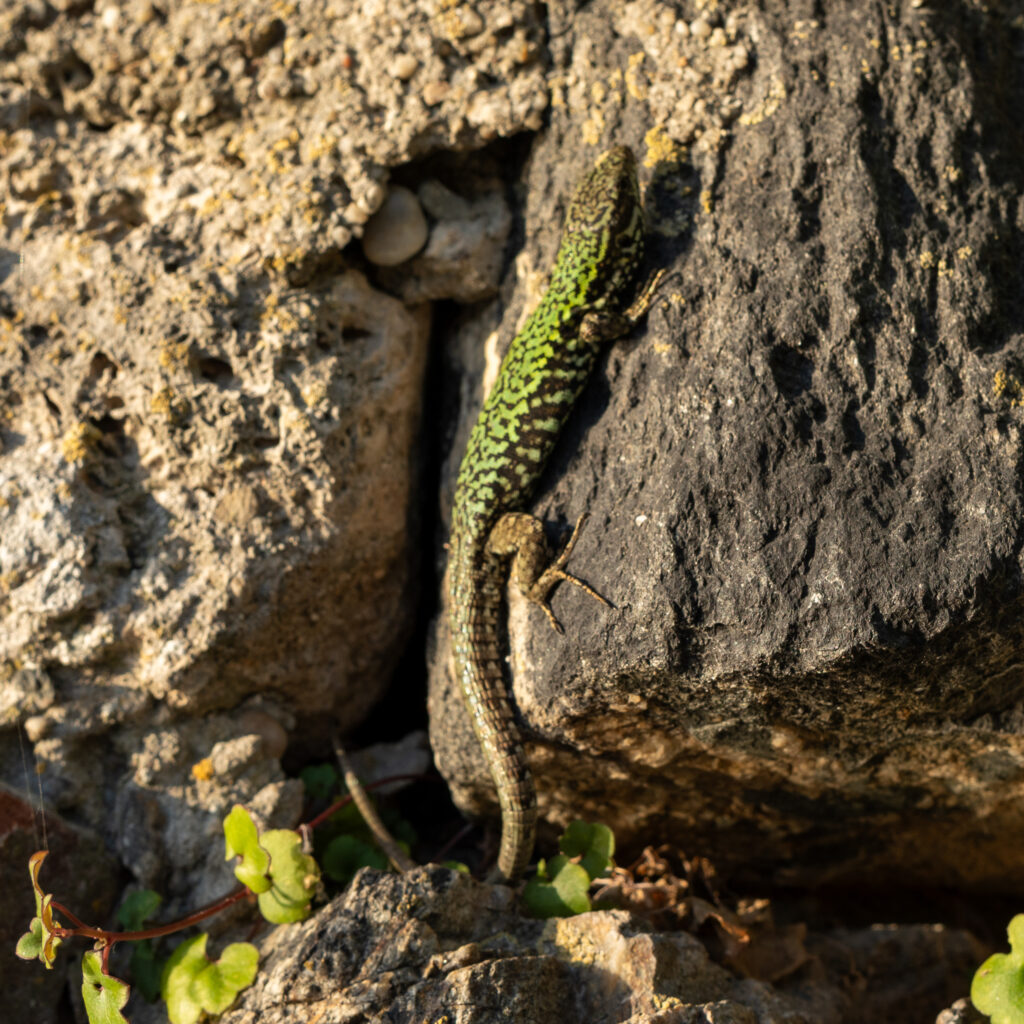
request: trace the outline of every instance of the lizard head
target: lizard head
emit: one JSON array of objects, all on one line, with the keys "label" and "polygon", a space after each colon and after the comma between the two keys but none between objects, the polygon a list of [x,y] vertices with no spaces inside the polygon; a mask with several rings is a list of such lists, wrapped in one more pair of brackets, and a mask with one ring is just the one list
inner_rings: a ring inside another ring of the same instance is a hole
[{"label": "lizard head", "polygon": [[599,298],[597,305],[603,305],[606,299],[618,300],[631,287],[643,258],[644,230],[643,210],[637,177],[636,162],[631,150],[624,146],[616,146],[604,153],[575,189],[567,211],[561,249],[575,252],[574,264],[587,266],[595,270],[590,291]]}]

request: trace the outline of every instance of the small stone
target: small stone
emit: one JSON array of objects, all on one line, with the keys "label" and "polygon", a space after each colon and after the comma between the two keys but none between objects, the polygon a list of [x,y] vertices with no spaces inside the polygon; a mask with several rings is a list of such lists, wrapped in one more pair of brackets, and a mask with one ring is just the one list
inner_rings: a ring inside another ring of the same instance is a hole
[{"label": "small stone", "polygon": [[412,257],[425,245],[428,235],[428,225],[417,197],[410,190],[396,185],[390,191],[382,206],[368,221],[362,240],[364,254],[369,261],[380,266],[393,266]]},{"label": "small stone", "polygon": [[49,719],[44,715],[35,715],[25,719],[23,725],[26,737],[33,744],[44,738],[49,731]]},{"label": "small stone", "polygon": [[447,82],[441,81],[436,81],[427,84],[424,88],[422,94],[423,102],[428,106],[434,106],[443,101],[450,90],[450,86]]},{"label": "small stone", "polygon": [[697,18],[689,25],[690,35],[695,38],[701,40],[707,39],[711,35],[712,29],[708,21],[703,18]]},{"label": "small stone", "polygon": [[416,58],[409,54],[401,54],[395,59],[393,67],[393,74],[395,78],[401,81],[407,81],[414,75],[419,66],[419,62]]}]

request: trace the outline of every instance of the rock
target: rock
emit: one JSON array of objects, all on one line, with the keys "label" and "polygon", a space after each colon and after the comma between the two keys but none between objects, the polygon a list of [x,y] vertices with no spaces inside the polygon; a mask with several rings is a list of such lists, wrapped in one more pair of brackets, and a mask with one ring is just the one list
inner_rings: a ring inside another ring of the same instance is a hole
[{"label": "rock", "polygon": [[265,957],[255,983],[223,1019],[223,1024],[238,1024],[255,1016],[267,1024],[306,1021],[328,1011],[338,1020],[384,1016],[393,1021],[449,1020],[470,1024],[506,1019],[529,1024],[560,1024],[567,1020],[653,1022],[668,1024],[707,1022],[738,1024],[838,1024],[838,1016],[804,1016],[802,1000],[772,992],[765,986],[737,980],[711,961],[700,942],[684,933],[649,936],[623,911],[596,912],[561,921],[531,921],[516,914],[509,889],[485,886],[463,874],[431,866],[398,876],[362,869],[347,892],[306,922],[276,930],[262,945]]},{"label": "rock", "polygon": [[390,189],[387,198],[366,224],[362,240],[363,251],[369,261],[380,266],[394,266],[408,260],[422,248],[428,237],[428,226],[417,196],[406,188],[395,186]]},{"label": "rock", "polygon": [[968,999],[959,999],[950,1008],[941,1012],[936,1019],[935,1024],[986,1024],[988,1018],[980,1013],[973,1007]]},{"label": "rock", "polygon": [[66,983],[81,986],[81,974],[76,960],[61,949],[50,972],[38,961],[25,962],[12,956],[20,935],[28,931],[36,910],[28,865],[29,857],[40,848],[49,850],[39,874],[39,884],[57,900],[91,922],[105,922],[117,896],[117,861],[109,855],[99,834],[74,826],[47,808],[44,822],[37,805],[5,786],[0,786],[0,872],[6,883],[0,890],[0,944],[5,952],[2,974],[5,1004],[15,1009],[14,1019],[53,1024],[64,1019],[60,1008]]},{"label": "rock", "polygon": [[166,898],[161,913],[167,919],[185,915],[234,888],[233,864],[225,860],[223,820],[236,803],[246,805],[262,828],[294,828],[300,823],[305,792],[301,780],[286,778],[264,735],[255,730],[252,711],[233,716],[209,716],[200,722],[124,731],[116,738],[131,768],[119,782],[110,827],[119,855],[141,886],[162,892]]},{"label": "rock", "polygon": [[[1014,113],[1024,102],[1019,82],[994,70],[1015,61],[1021,33],[1005,7],[967,21],[933,6],[866,11],[857,2],[834,4],[801,22],[791,4],[727,5],[677,33],[674,14],[653,0],[590,6],[552,29],[562,99],[530,161],[520,284],[502,319],[497,355],[540,292],[557,244],[559,216],[571,187],[605,145],[627,142],[645,164],[652,264],[670,271],[644,327],[610,349],[574,413],[531,508],[563,542],[577,515],[590,513],[569,566],[615,604],[610,611],[571,586],[558,589],[552,604],[567,633],[556,637],[539,611],[511,597],[511,672],[543,818],[556,827],[578,817],[610,824],[628,850],[655,835],[760,882],[907,882],[1024,890],[1024,691],[1022,687],[1024,326],[1016,281],[1024,255]],[[450,675],[442,616],[432,661],[431,735],[439,766],[465,810],[495,816],[493,788]],[[476,326],[461,325],[463,404],[441,499],[446,510],[468,429],[483,397],[483,341],[496,319],[490,309]],[[629,66],[619,86],[608,67]]]},{"label": "rock", "polygon": [[[385,199],[393,167],[409,168],[440,150],[468,152],[539,126],[548,98],[538,9],[520,0],[478,3],[474,11],[441,11],[427,0],[352,5],[333,0],[271,12],[250,0],[154,5],[148,0],[90,5],[11,0],[0,13],[0,191],[0,767],[0,778],[20,785],[19,730],[34,749],[42,795],[54,808],[94,827],[135,880],[161,889],[166,914],[221,892],[231,870],[223,862],[219,821],[236,799],[277,824],[294,824],[303,794],[278,763],[290,741],[323,748],[330,729],[354,730],[391,681],[417,619],[424,438],[421,419],[430,312],[422,299],[400,300],[364,275],[365,263],[348,247]],[[470,192],[467,220],[486,223],[469,249],[443,248],[439,278],[495,290],[508,210]],[[422,100],[430,81],[446,83],[435,104]]]},{"label": "rock", "polygon": [[493,297],[499,284],[512,217],[503,196],[493,181],[478,195],[466,198],[451,191],[434,178],[420,186],[420,199],[434,221],[426,248],[411,261],[408,275],[387,277],[408,302],[451,298],[460,303],[472,303]]}]

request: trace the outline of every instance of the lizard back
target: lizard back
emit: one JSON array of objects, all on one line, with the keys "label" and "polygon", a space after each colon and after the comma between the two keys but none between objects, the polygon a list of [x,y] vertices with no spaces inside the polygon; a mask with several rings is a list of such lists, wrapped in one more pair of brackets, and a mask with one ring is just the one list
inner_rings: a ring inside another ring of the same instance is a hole
[{"label": "lizard back", "polygon": [[504,513],[522,510],[529,500],[560,431],[588,377],[602,345],[613,333],[585,329],[589,318],[605,313],[614,318],[628,302],[643,255],[644,225],[634,157],[627,147],[616,147],[605,154],[579,184],[568,207],[562,237],[548,289],[506,352],[493,387],[473,427],[457,478],[449,546],[449,623],[455,667],[476,734],[497,789],[502,815],[502,840],[498,863],[498,877],[513,881],[522,871],[532,854],[536,809],[535,791],[519,740],[503,674],[500,616],[508,559],[487,552],[487,540]]}]

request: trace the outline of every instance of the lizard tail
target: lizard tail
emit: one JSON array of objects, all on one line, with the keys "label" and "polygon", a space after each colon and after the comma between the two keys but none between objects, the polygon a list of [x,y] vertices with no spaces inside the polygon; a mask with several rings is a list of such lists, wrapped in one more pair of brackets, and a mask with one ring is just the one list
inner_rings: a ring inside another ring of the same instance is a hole
[{"label": "lizard tail", "polygon": [[501,653],[495,640],[501,599],[496,586],[484,586],[476,590],[467,601],[454,603],[452,621],[456,669],[477,738],[484,752],[496,789],[501,810],[502,832],[499,858],[490,880],[510,883],[517,880],[532,857],[537,813],[536,793],[506,690]]}]

